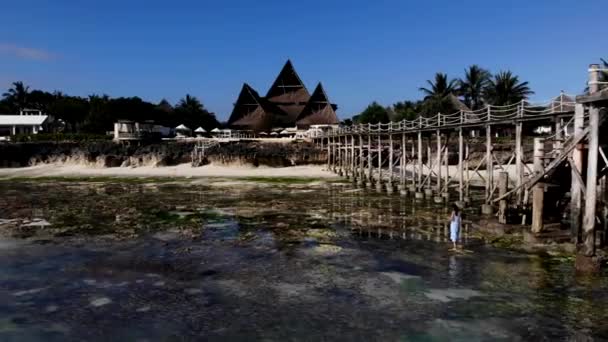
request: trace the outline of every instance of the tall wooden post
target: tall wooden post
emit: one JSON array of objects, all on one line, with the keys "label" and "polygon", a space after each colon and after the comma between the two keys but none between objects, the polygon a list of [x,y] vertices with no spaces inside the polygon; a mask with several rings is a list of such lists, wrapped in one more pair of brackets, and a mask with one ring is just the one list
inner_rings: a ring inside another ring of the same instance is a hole
[{"label": "tall wooden post", "polygon": [[[517,191],[516,196],[517,205],[522,205],[522,198],[523,192],[521,188],[523,181],[523,156],[522,139],[523,123],[519,121],[515,123],[515,155],[516,181],[515,186],[519,188]],[[520,118],[523,117],[524,107],[524,102],[523,100],[518,109],[518,115]]]},{"label": "tall wooden post", "polygon": [[330,139],[328,136],[327,151],[327,169],[330,170],[331,170],[331,161],[332,157],[331,152],[331,146]]},{"label": "tall wooden post", "polygon": [[361,132],[359,134],[359,170],[358,168],[359,174],[358,180],[360,186],[364,186],[365,184],[364,160],[364,147],[363,136]]},{"label": "tall wooden post", "polygon": [[441,181],[442,156],[441,133],[439,129],[436,132],[436,144],[437,148],[436,153],[437,153],[436,157],[437,173],[437,179],[436,188],[437,196],[441,196],[441,185],[442,179]]},{"label": "tall wooden post", "polygon": [[413,187],[410,190],[415,193],[416,191],[416,181],[417,173],[416,166],[414,158],[415,152],[415,146],[414,139],[412,136],[411,152],[410,157],[411,155],[412,168],[411,179],[411,183]]},{"label": "tall wooden post", "polygon": [[465,176],[464,200],[465,204],[466,203],[470,202],[470,179],[469,160],[470,154],[468,141],[465,146],[465,167],[466,171]]},{"label": "tall wooden post", "polygon": [[463,175],[463,162],[464,144],[463,129],[461,126],[458,131],[459,142],[458,153],[458,168],[459,190],[459,201],[462,206],[464,203],[463,180],[464,182]]},{"label": "tall wooden post", "polygon": [[376,188],[379,190],[383,189],[382,188],[382,147],[381,136],[379,132],[378,137],[378,172],[377,183]]},{"label": "tall wooden post", "polygon": [[[543,181],[540,181],[534,186],[533,191],[532,218],[532,226],[531,228],[533,233],[538,233],[542,231],[543,227],[544,196],[544,189],[545,185]],[[534,138],[534,172],[541,175],[544,171],[544,141],[540,138]]]},{"label": "tall wooden post", "polygon": [[387,190],[390,194],[393,190],[393,186],[392,181],[394,175],[393,172],[394,149],[393,143],[392,124],[389,127],[389,146],[388,173],[388,179],[386,185]]},{"label": "tall wooden post", "polygon": [[356,182],[358,174],[356,171],[356,163],[355,144],[355,135],[351,133],[351,166],[350,164],[351,171],[351,175],[354,181]]},{"label": "tall wooden post", "polygon": [[595,255],[595,228],[596,216],[597,194],[597,173],[599,150],[599,108],[593,106],[589,108],[589,135],[588,142],[587,167],[586,189],[585,198],[585,207],[582,230],[582,240],[583,244],[582,253],[586,256],[591,256]]},{"label": "tall wooden post", "polygon": [[[502,196],[506,194],[508,189],[508,172],[499,172],[498,184],[499,196]],[[505,197],[499,201],[498,219],[499,223],[503,224],[507,224],[507,201]]]},{"label": "tall wooden post", "polygon": [[491,126],[487,124],[486,129],[486,174],[487,172],[486,181],[486,203],[489,204],[491,203],[491,195],[493,183],[493,170],[492,147]]},{"label": "tall wooden post", "polygon": [[400,194],[403,195],[407,194],[406,187],[406,182],[405,178],[406,174],[407,156],[406,136],[405,132],[402,132],[401,146],[400,150],[401,154],[400,163]]},{"label": "tall wooden post", "polygon": [[561,118],[557,117],[558,118],[555,118],[555,137],[554,146],[555,152],[558,156],[561,153],[562,145],[563,134],[561,124]]},{"label": "tall wooden post", "polygon": [[[580,238],[581,226],[582,221],[581,217],[582,209],[582,188],[578,181],[578,177],[583,175],[583,158],[584,148],[582,143],[580,142],[572,152],[571,179],[570,223],[572,236],[578,245]],[[573,131],[574,139],[578,139],[583,134],[584,128],[584,108],[583,104],[575,104],[574,125],[574,129]]]},{"label": "tall wooden post", "polygon": [[450,139],[446,137],[446,146],[444,156],[444,163],[445,167],[444,182],[445,191],[442,192],[441,196],[443,196],[447,204],[448,201],[449,203],[449,148],[447,144],[449,140]]},{"label": "tall wooden post", "polygon": [[367,149],[368,153],[368,184],[371,186],[373,183],[373,160],[372,155],[371,134],[371,130],[368,130],[368,145]]}]

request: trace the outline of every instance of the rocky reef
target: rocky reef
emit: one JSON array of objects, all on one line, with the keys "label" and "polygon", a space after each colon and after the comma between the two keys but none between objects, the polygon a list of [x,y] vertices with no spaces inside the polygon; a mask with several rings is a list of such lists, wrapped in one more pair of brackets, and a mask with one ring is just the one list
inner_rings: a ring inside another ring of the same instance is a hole
[{"label": "rocky reef", "polygon": [[[196,143],[195,141],[171,141],[155,143],[127,144],[116,143],[109,141],[94,141],[92,142],[33,142],[0,144],[0,167],[22,167],[48,163],[72,164],[85,165],[95,167],[129,167],[152,166],[168,166],[192,162],[192,152]],[[311,143],[305,142],[297,142],[277,143],[254,141],[222,142],[206,151],[206,158],[200,164],[243,165],[280,167],[307,164],[317,164],[326,162],[326,153]]]},{"label": "rocky reef", "polygon": [[203,162],[222,165],[243,165],[281,167],[310,164],[321,164],[327,162],[327,153],[311,143],[303,142],[275,143],[255,141],[241,141],[221,144],[210,148],[206,154],[206,158]]}]

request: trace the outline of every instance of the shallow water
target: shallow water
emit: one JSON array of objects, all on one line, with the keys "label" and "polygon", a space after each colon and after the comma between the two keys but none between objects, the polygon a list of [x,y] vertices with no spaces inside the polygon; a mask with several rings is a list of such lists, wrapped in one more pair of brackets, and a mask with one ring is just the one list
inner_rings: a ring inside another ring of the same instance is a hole
[{"label": "shallow water", "polygon": [[445,208],[413,204],[412,200],[355,190],[346,184],[263,184],[252,182],[218,182],[198,185],[178,184],[76,183],[5,183],[0,184],[0,341],[133,340],[308,340],[456,341],[608,339],[608,283],[606,275],[596,278],[575,278],[571,262],[496,249],[482,244],[474,232],[464,228],[464,241],[470,253],[449,253]]}]

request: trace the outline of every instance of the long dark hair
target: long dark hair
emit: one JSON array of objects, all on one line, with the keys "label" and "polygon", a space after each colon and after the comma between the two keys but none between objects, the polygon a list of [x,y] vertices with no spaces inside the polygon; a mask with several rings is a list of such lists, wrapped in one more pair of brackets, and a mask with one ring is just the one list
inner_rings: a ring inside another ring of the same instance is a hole
[{"label": "long dark hair", "polygon": [[452,207],[453,207],[454,215],[457,216],[460,214],[460,210],[458,206],[459,205],[453,204]]}]

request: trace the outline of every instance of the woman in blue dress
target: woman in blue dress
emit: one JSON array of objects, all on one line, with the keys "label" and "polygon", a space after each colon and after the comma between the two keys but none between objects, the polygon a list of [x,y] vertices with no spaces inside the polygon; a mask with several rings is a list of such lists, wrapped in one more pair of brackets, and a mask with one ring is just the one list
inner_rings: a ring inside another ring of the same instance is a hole
[{"label": "woman in blue dress", "polygon": [[459,207],[455,204],[453,204],[453,210],[451,214],[450,221],[450,238],[453,243],[454,250],[458,249],[457,248],[457,243],[459,239],[459,236],[461,224],[461,215]]}]

